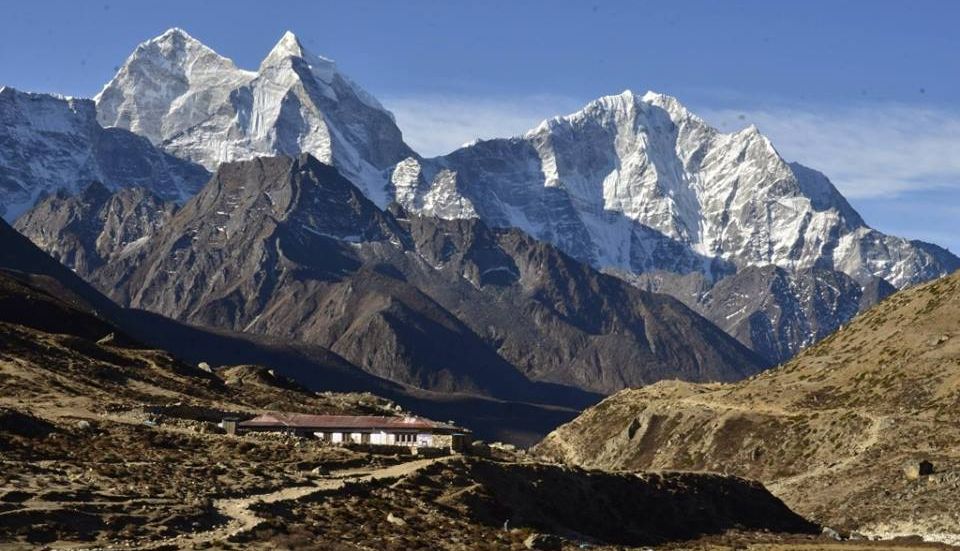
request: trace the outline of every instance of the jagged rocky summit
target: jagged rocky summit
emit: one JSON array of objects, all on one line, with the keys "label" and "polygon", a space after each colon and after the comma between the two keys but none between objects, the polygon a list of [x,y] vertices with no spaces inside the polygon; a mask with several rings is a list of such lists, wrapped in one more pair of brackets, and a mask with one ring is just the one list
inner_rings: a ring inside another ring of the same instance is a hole
[{"label": "jagged rocky summit", "polygon": [[96,98],[98,119],[103,125],[125,128],[141,134],[165,151],[215,170],[219,163],[282,154],[294,156],[308,152],[323,162],[335,166],[380,206],[387,204],[381,172],[415,153],[404,143],[392,115],[371,96],[339,71],[334,62],[306,51],[297,37],[287,31],[255,71],[242,70],[179,28],[139,45]]},{"label": "jagged rocky summit", "polygon": [[[406,212],[452,220],[479,219],[492,228],[516,228],[572,256],[647,290],[671,294],[773,362],[780,362],[844,324],[858,311],[893,291],[960,269],[958,257],[935,245],[889,236],[870,228],[822,173],[784,160],[755,126],[732,133],[720,133],[668,95],[623,93],[598,99],[577,113],[549,120],[520,137],[479,141],[441,157],[424,159],[407,147],[391,114],[340,71],[334,62],[307,51],[295,36],[287,32],[255,71],[242,69],[179,29],[173,29],[138,46],[96,99],[97,120],[111,132],[133,131],[163,159],[179,157],[213,170],[222,162],[280,154],[294,156],[306,152],[333,166],[381,210],[396,201]],[[175,199],[199,187],[132,179],[104,179],[110,190],[138,182],[163,199]],[[55,186],[49,183],[29,190],[29,179],[22,178],[18,212]],[[72,138],[67,158],[80,158],[89,137]],[[79,181],[66,186],[72,194],[83,186]],[[35,216],[28,226],[42,226],[44,218]],[[79,101],[48,97],[46,101]]]},{"label": "jagged rocky summit", "polygon": [[682,106],[674,97],[650,92],[642,96],[628,92],[598,99],[572,115],[551,119],[518,138],[481,141],[432,160],[405,159],[394,169],[391,179],[397,201],[409,209],[446,218],[480,217],[492,225],[516,227],[598,267],[636,274],[660,270],[678,274],[701,272],[714,281],[747,267],[772,265],[791,270],[818,268],[843,272],[864,285],[877,276],[900,288],[944,274],[960,266],[957,257],[937,247],[883,234],[870,228],[822,173],[785,161],[754,125],[735,133],[721,133]]},{"label": "jagged rocky summit", "polygon": [[[761,359],[674,298],[644,291],[618,278],[604,274],[517,230],[488,228],[481,220],[446,220],[409,213],[397,206],[382,211],[334,169],[305,154],[297,158],[278,157],[223,164],[203,190],[174,214],[145,218],[120,194],[112,199],[85,199],[97,190],[72,199],[48,198],[33,211],[43,216],[21,218],[17,228],[36,241],[72,243],[70,254],[50,249],[63,261],[123,305],[144,309],[198,325],[265,335],[327,348],[376,376],[420,388],[485,394],[510,399],[555,401],[580,391],[607,392],[673,377],[695,380],[738,380],[765,367]],[[74,219],[116,220],[98,234],[70,222]]]}]

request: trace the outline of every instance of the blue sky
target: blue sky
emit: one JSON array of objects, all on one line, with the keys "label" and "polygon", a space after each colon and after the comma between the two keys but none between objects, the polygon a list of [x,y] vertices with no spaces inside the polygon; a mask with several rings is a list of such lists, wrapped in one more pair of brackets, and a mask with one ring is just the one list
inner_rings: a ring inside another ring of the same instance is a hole
[{"label": "blue sky", "polygon": [[393,109],[410,144],[425,154],[440,154],[474,138],[518,134],[544,118],[573,111],[592,99],[629,88],[640,92],[650,89],[674,95],[714,125],[730,131],[755,122],[784,156],[826,172],[871,225],[891,233],[928,240],[960,250],[960,1],[827,1],[487,2],[214,2],[48,2],[5,2],[0,23],[0,83],[28,90],[92,97],[138,43],[177,25],[243,67],[254,68],[286,29],[294,31],[311,51],[336,59],[343,70]]}]

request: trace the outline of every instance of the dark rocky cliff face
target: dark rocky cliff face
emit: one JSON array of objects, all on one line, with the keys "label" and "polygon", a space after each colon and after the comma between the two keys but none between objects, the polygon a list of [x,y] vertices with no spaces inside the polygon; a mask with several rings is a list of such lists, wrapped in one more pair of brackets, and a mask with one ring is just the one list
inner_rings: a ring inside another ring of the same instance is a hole
[{"label": "dark rocky cliff face", "polygon": [[63,191],[42,198],[35,207],[19,218],[14,224],[15,228],[63,264],[84,277],[88,276],[115,258],[132,252],[145,243],[147,238],[167,222],[176,210],[175,205],[142,188],[125,188],[114,193],[98,182],[94,182],[79,194],[71,195]]},{"label": "dark rocky cliff face", "polygon": [[788,270],[774,266],[757,267],[753,266],[729,275],[712,285],[699,273],[683,275],[661,272],[626,278],[646,289],[666,293],[676,297],[772,364],[784,363],[805,348],[824,338],[865,310],[897,290],[883,279],[874,278],[862,286],[850,276],[838,271],[823,269]]},{"label": "dark rocky cliff face", "polygon": [[157,229],[146,242],[123,254],[104,252],[109,261],[89,274],[92,282],[121,303],[201,325],[265,335],[325,347],[376,376],[426,389],[470,392],[513,399],[568,400],[582,389],[603,393],[668,378],[702,381],[739,379],[759,371],[765,364],[747,349],[675,299],[642,291],[619,279],[602,274],[517,230],[491,229],[478,220],[445,220],[408,214],[397,205],[383,212],[335,170],[308,156],[268,158],[225,164],[203,190]]},{"label": "dark rocky cliff face", "polygon": [[[203,361],[215,366],[255,364],[293,378],[315,391],[366,391],[395,400],[410,410],[438,419],[452,419],[473,429],[478,438],[530,445],[554,427],[573,418],[578,410],[568,407],[503,401],[480,396],[430,392],[397,384],[372,375],[324,347],[292,342],[280,338],[196,327],[146,311],[121,308],[0,219],[0,296],[0,325],[5,321],[56,333],[62,333],[97,340],[110,333],[125,334],[151,347],[165,350],[190,365]],[[566,399],[581,405],[596,398],[587,393],[571,396]]]}]

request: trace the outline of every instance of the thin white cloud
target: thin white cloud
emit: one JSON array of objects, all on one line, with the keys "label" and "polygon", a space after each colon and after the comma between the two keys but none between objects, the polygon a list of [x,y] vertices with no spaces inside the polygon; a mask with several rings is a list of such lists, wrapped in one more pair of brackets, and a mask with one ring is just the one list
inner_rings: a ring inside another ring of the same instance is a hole
[{"label": "thin white cloud", "polygon": [[538,125],[542,120],[578,110],[584,102],[567,97],[548,95],[534,95],[515,98],[480,98],[460,96],[426,95],[386,97],[382,102],[394,114],[408,144],[419,153],[426,156],[442,155],[474,140],[517,136]]},{"label": "thin white cloud", "polygon": [[960,112],[915,107],[895,104],[866,107],[815,110],[795,108],[701,110],[700,115],[723,131],[731,131],[751,123],[756,124],[785,158],[797,161],[825,173],[843,193],[850,198],[893,197],[916,191],[948,188],[960,191]]}]

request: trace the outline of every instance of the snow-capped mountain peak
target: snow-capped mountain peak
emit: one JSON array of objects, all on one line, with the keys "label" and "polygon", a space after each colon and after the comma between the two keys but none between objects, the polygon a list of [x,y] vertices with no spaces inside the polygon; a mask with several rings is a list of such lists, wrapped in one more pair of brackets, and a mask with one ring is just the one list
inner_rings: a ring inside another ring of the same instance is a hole
[{"label": "snow-capped mountain peak", "polygon": [[652,92],[639,96],[629,90],[594,100],[576,113],[547,120],[518,139],[485,140],[432,160],[407,159],[391,176],[395,199],[409,209],[445,217],[478,216],[493,225],[517,227],[599,267],[637,274],[657,270],[683,274],[700,271],[713,281],[750,266],[777,266],[788,269],[826,268],[844,272],[865,285],[877,276],[900,288],[937,276],[959,266],[955,257],[871,230],[823,175],[784,160],[767,137],[754,125],[732,133],[721,133],[691,112],[675,97]]},{"label": "snow-capped mountain peak", "polygon": [[139,46],[97,98],[98,120],[105,126],[118,126],[142,134],[167,151],[213,170],[223,162],[270,155],[308,153],[337,168],[382,207],[386,198],[383,171],[414,154],[404,143],[392,116],[375,99],[340,72],[333,61],[308,51],[292,32],[285,33],[254,72],[240,69],[232,62],[178,29],[173,29]]},{"label": "snow-capped mountain peak", "polygon": [[304,57],[306,53],[298,37],[292,32],[288,30],[283,35],[265,59],[278,58],[286,56],[299,57]]},{"label": "snow-capped mountain peak", "polygon": [[171,136],[181,133],[186,127],[208,118],[211,113],[205,107],[212,103],[226,99],[230,88],[241,85],[253,78],[253,74],[239,69],[230,59],[221,56],[179,28],[174,28],[137,46],[114,77],[95,98],[98,120],[105,127],[115,126],[125,128],[146,137],[159,146]]},{"label": "snow-capped mountain peak", "polygon": [[[298,37],[292,31],[286,31],[268,55],[261,63],[259,71],[262,74],[272,68],[281,67],[290,68],[295,60],[303,61],[309,69],[312,75],[328,86],[337,78],[347,85],[352,93],[359,100],[368,107],[381,111],[395,121],[394,116],[371,94],[362,88],[346,75],[339,71],[334,60],[314,53],[306,49]],[[324,92],[334,95],[331,99],[336,100],[335,92],[329,89]]]},{"label": "snow-capped mountain peak", "polygon": [[647,91],[639,100],[646,104],[661,108],[671,114],[672,118],[680,119],[693,118],[706,125],[706,123],[687,109],[675,96],[653,91]]},{"label": "snow-capped mountain peak", "polygon": [[160,35],[142,43],[137,47],[137,51],[147,50],[152,45],[159,45],[162,47],[170,49],[180,49],[195,48],[202,49],[207,47],[200,42],[183,29],[178,27],[172,27]]},{"label": "snow-capped mountain peak", "polygon": [[180,39],[196,43],[200,42],[194,38],[187,32],[183,29],[179,27],[171,27],[161,34],[146,42],[160,42],[176,39]]},{"label": "snow-capped mountain peak", "polygon": [[285,33],[262,62],[260,66],[261,73],[268,68],[280,66],[290,63],[294,60],[301,60],[306,63],[315,76],[325,83],[330,84],[337,72],[335,61],[312,53],[305,49],[299,39],[290,30]]},{"label": "snow-capped mountain peak", "polygon": [[317,65],[334,65],[334,61],[330,59],[312,53],[306,50],[299,38],[292,31],[286,31],[264,60],[262,65],[268,65],[274,62],[278,62],[290,57],[297,58],[301,58],[311,62],[316,62]]},{"label": "snow-capped mountain peak", "polygon": [[95,104],[92,100],[23,92],[7,86],[0,88],[0,143],[5,144],[0,149],[0,215],[12,219],[31,207],[40,195],[54,193],[60,189],[75,193],[95,181],[113,189],[135,185],[144,186],[168,200],[182,200],[191,195],[210,177],[201,167],[160,152],[147,139],[125,130],[115,129],[104,130],[97,122]]},{"label": "snow-capped mountain peak", "polygon": [[865,284],[877,276],[901,287],[941,274],[957,259],[869,229],[826,178],[812,170],[786,162],[756,126],[723,134],[687,109],[676,97],[650,91],[641,95],[629,90],[594,100],[576,113],[550,119],[518,138],[479,141],[441,158],[423,160],[405,145],[393,118],[375,99],[346,77],[332,60],[310,53],[293,33],[285,33],[254,72],[245,71],[180,30],[174,29],[140,46],[97,99],[99,121],[106,126],[120,126],[143,134],[168,151],[213,169],[222,162],[266,155],[309,153],[338,169],[380,207],[394,199],[410,210],[447,218],[480,217],[491,225],[517,227],[599,267],[635,273],[662,270],[683,274],[699,271],[713,281],[748,266],[776,266],[793,270],[817,267],[839,270]]}]

